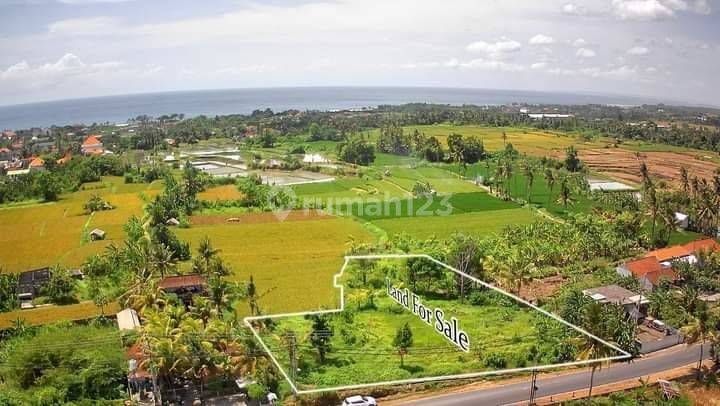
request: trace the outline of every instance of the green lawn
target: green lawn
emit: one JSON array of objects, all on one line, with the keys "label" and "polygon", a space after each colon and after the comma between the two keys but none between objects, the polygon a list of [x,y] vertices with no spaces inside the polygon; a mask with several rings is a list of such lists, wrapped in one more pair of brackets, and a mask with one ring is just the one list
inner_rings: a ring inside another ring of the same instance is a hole
[{"label": "green lawn", "polygon": [[371,222],[391,235],[405,233],[419,239],[425,239],[433,237],[446,238],[457,232],[461,232],[480,237],[499,232],[508,226],[515,225],[528,224],[538,218],[533,211],[526,208],[519,208],[515,209],[509,209],[458,214],[447,216],[418,217],[375,220]]},{"label": "green lawn", "polygon": [[[543,172],[538,170],[534,172],[534,176],[530,199],[531,203],[544,207],[549,212],[560,217],[564,217],[571,213],[586,213],[592,210],[594,203],[590,198],[576,191],[571,195],[573,202],[566,207],[558,202],[559,186],[556,181],[552,193],[549,187],[543,176]],[[467,169],[455,164],[445,165],[447,169],[453,171],[470,179],[476,179],[480,177],[494,176],[495,168],[495,162],[490,162],[489,170],[486,162],[482,162],[472,165],[468,165]],[[512,176],[504,186],[509,187],[511,196],[525,200],[527,196],[527,178],[523,173],[522,169],[517,161],[513,164],[513,171]]]}]

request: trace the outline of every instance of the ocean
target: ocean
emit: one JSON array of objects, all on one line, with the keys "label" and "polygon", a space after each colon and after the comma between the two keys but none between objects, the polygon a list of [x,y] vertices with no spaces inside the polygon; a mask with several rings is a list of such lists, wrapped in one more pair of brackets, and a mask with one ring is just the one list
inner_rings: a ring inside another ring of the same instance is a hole
[{"label": "ocean", "polygon": [[403,87],[300,87],[295,88],[237,89],[168,92],[76,99],[5,106],[0,106],[0,129],[18,129],[82,123],[87,124],[106,122],[121,123],[140,115],[159,116],[164,114],[183,113],[187,117],[202,115],[248,114],[257,109],[269,108],[277,112],[290,109],[307,110],[325,110],[373,107],[383,104],[400,104],[414,102],[421,102],[458,105],[466,104],[485,105],[496,105],[513,103],[544,104],[586,104],[590,103],[605,104],[634,105],[659,102],[656,100],[625,96],[596,95],[544,92],[479,89]]}]

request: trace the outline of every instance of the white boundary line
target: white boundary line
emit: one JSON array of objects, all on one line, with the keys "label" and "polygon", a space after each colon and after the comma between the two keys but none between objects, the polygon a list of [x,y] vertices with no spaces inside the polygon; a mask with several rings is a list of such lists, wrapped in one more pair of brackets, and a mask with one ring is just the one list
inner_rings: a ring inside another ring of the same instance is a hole
[{"label": "white boundary line", "polygon": [[[584,365],[628,359],[632,357],[632,355],[613,344],[608,342],[569,322],[528,302],[521,298],[467,274],[426,254],[379,254],[377,255],[363,255],[345,256],[345,261],[339,273],[334,275],[333,281],[334,287],[340,289],[340,308],[335,309],[305,312],[287,313],[249,317],[243,319],[244,323],[248,326],[290,385],[295,394],[304,394],[355,389],[378,386],[408,384],[427,382],[462,379],[495,375],[500,375]],[[350,260],[361,259],[393,259],[424,258],[486,287],[511,298],[583,334],[620,353],[621,355],[596,359],[537,366],[462,374],[378,382],[307,390],[299,390],[252,325],[252,321],[268,319],[337,313],[344,311],[344,285],[338,283],[339,279],[343,274]]]}]

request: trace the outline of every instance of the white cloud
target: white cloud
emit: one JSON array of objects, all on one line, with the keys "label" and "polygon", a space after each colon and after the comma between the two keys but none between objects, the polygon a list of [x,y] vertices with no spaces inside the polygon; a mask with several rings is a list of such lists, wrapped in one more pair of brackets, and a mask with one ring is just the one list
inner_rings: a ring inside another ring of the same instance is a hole
[{"label": "white cloud", "polygon": [[674,9],[662,3],[658,0],[612,0],[612,5],[613,11],[620,19],[645,21],[646,20],[655,20],[667,18],[675,16]]},{"label": "white cloud", "polygon": [[459,66],[460,64],[459,60],[456,58],[451,58],[451,59],[443,63],[443,64],[445,67],[454,68]]},{"label": "white cloud", "polygon": [[657,68],[653,67],[648,67],[644,70],[648,73],[655,73],[657,72]]},{"label": "white cloud", "polygon": [[581,48],[577,50],[576,55],[577,57],[584,58],[591,58],[596,56],[596,52],[594,50],[586,48]]},{"label": "white cloud", "polygon": [[115,28],[121,24],[121,21],[113,17],[101,16],[96,17],[61,20],[51,23],[48,27],[48,34],[55,36],[67,35],[76,36],[87,35],[91,36],[96,35],[108,35],[118,32]]},{"label": "white cloud", "polygon": [[642,21],[659,20],[674,17],[677,12],[693,12],[706,15],[711,12],[711,8],[707,0],[697,0],[693,1],[689,4],[687,0],[612,0],[611,6],[614,14],[621,19]]},{"label": "white cloud", "polygon": [[547,63],[545,62],[538,62],[531,64],[530,68],[534,70],[544,69],[547,65]]},{"label": "white cloud", "polygon": [[582,47],[586,45],[587,43],[587,41],[586,40],[582,38],[577,38],[579,39],[574,40],[572,44],[575,47]]},{"label": "white cloud", "polygon": [[504,37],[494,43],[490,43],[483,41],[477,41],[469,44],[466,48],[467,51],[486,54],[490,59],[503,59],[509,54],[519,51],[522,47],[520,43],[511,39]]},{"label": "white cloud", "polygon": [[492,60],[487,60],[480,58],[474,59],[468,62],[462,63],[459,66],[466,69],[471,69],[492,70],[508,72],[517,72],[524,71],[525,67],[521,65],[512,63],[507,63],[502,61]]},{"label": "white cloud", "polygon": [[650,51],[648,48],[640,46],[636,46],[627,50],[626,54],[638,56],[642,56],[646,55],[650,53]]},{"label": "white cloud", "polygon": [[532,45],[546,45],[553,44],[555,41],[552,37],[541,34],[538,34],[529,39],[528,43]]},{"label": "white cloud", "polygon": [[[125,65],[121,62],[111,61],[96,63],[85,63],[78,57],[71,53],[67,53],[60,58],[57,62],[33,66],[24,61],[18,63],[9,67],[5,70],[0,72],[0,83],[9,84],[15,88],[27,87],[30,88],[40,88],[57,85],[73,78],[87,78],[102,74],[114,72],[123,69]],[[141,73],[141,71],[136,71],[136,73]]]},{"label": "white cloud", "polygon": [[573,3],[567,3],[562,6],[562,11],[564,14],[571,15],[585,15],[587,14],[587,10],[586,8]]}]

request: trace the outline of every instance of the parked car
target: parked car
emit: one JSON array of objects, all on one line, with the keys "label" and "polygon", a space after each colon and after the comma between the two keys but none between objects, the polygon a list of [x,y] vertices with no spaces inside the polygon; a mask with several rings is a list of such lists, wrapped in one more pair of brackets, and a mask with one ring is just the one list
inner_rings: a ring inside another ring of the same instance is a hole
[{"label": "parked car", "polygon": [[342,406],[377,406],[377,402],[373,397],[356,395],[346,398],[343,402]]}]

